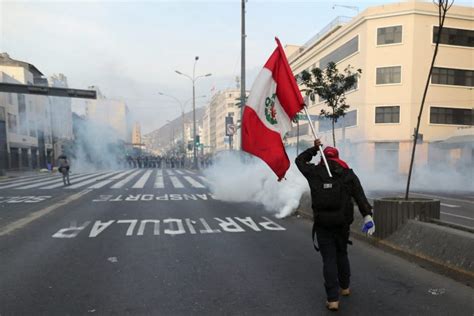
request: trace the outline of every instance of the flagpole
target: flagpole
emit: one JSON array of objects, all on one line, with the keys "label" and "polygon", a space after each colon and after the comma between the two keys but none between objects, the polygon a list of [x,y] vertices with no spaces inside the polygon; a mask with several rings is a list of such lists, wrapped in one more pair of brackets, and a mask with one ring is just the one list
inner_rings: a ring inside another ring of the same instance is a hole
[{"label": "flagpole", "polygon": [[[316,134],[315,129],[313,125],[312,121],[308,112],[307,107],[305,104],[304,107],[303,107],[308,119],[309,125],[311,128],[313,135],[315,139],[319,139],[318,138]],[[319,149],[319,150],[324,162],[328,173],[331,178],[332,178],[332,174],[330,170],[325,156],[323,152],[322,146],[320,144]]]}]

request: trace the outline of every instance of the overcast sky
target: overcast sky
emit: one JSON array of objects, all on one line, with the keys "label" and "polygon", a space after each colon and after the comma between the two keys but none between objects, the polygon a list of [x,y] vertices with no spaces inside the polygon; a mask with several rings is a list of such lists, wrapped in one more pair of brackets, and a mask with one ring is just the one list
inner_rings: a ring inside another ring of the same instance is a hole
[{"label": "overcast sky", "polygon": [[[158,95],[158,91],[172,95],[184,101],[192,97],[192,88],[190,80],[176,74],[175,69],[191,75],[195,55],[200,57],[196,69],[197,74],[213,73],[211,77],[200,79],[197,83],[197,95],[208,95],[197,103],[202,107],[210,97],[212,86],[217,90],[235,86],[235,76],[240,75],[240,0],[186,1],[10,1],[0,0],[0,50],[9,54],[12,58],[32,63],[47,76],[56,73],[63,73],[68,77],[69,85],[75,88],[86,88],[91,85],[97,85],[107,97],[123,99],[127,102],[134,119],[140,122],[144,133],[154,130],[179,115],[180,111],[176,101]],[[303,44],[337,16],[353,16],[357,14],[357,10],[334,5],[357,6],[360,12],[368,6],[394,2],[385,0],[347,1],[264,1],[250,0],[247,4],[247,89],[275,47],[274,37],[278,36],[283,44]],[[470,1],[456,1],[456,4],[469,5]],[[189,101],[187,110],[192,109]]]}]

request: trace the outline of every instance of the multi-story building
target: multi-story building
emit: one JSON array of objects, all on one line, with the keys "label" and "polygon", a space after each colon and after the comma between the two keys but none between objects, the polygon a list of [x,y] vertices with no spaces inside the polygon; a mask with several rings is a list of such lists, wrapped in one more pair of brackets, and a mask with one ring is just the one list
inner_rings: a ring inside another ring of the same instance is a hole
[{"label": "multi-story building", "polygon": [[[373,170],[392,168],[394,172],[404,173],[408,171],[415,127],[435,45],[436,33],[438,29],[438,9],[433,3],[412,1],[371,7],[349,20],[337,18],[302,47],[288,46],[287,51],[290,66],[295,74],[299,74],[304,70],[310,70],[314,67],[325,68],[330,61],[335,62],[339,71],[350,65],[362,69],[362,75],[354,89],[346,94],[349,109],[345,117],[336,124],[337,145],[345,144],[347,159],[361,162],[358,166]],[[460,164],[472,166],[474,159],[473,98],[474,74],[474,11],[472,7],[453,6],[448,12],[434,69],[430,81],[420,127],[421,137],[418,142],[415,164],[427,166],[434,163],[456,166]],[[326,144],[332,144],[332,127],[327,121],[319,120],[315,123],[317,132]],[[324,99],[308,102],[310,114],[318,115],[325,106]],[[302,124],[303,139],[312,139],[308,125]],[[297,137],[290,137],[287,142],[294,143]]]},{"label": "multi-story building", "polygon": [[135,122],[132,132],[132,142],[133,146],[140,147],[142,147],[141,142],[142,144],[141,127],[139,122]]},{"label": "multi-story building", "polygon": [[208,131],[208,136],[211,152],[215,153],[220,151],[240,148],[240,129],[235,129],[236,133],[231,138],[226,135],[226,117],[231,117],[234,125],[238,126],[240,123],[240,107],[237,106],[240,96],[240,89],[225,89],[227,90],[218,91],[213,97],[209,105],[209,109],[205,112],[208,114]]},{"label": "multi-story building", "polygon": [[[8,93],[0,93],[0,121],[4,122],[4,132],[0,131],[0,134],[5,134],[6,137],[0,139],[0,168],[13,169],[45,168],[48,163],[52,163],[53,157],[51,119],[50,106],[48,97],[39,95],[31,95]],[[10,83],[48,86],[48,83],[41,72],[33,65],[26,62],[13,59],[5,52],[0,55],[0,81]]]},{"label": "multi-story building", "polygon": [[[63,97],[49,97],[51,117],[52,134],[55,160],[56,158],[63,153],[64,146],[71,142],[73,138],[73,125],[72,120],[71,99]],[[67,77],[62,74],[57,74],[50,76],[48,82],[51,87],[67,88],[68,86]]]},{"label": "multi-story building", "polygon": [[124,101],[109,99],[104,96],[100,91],[98,87],[91,86],[90,89],[96,90],[97,94],[97,100],[86,100],[86,118],[91,121],[113,128],[116,132],[117,138],[127,143],[130,143],[132,139],[132,128],[131,119],[128,107]]}]

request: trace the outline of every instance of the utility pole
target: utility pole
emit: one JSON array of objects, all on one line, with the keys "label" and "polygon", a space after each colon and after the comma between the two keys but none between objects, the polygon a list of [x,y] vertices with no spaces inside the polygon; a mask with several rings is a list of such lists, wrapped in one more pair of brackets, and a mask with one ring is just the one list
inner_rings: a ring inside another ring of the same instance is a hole
[{"label": "utility pole", "polygon": [[[242,122],[243,112],[246,101],[246,82],[245,75],[246,77],[245,66],[245,41],[246,37],[245,30],[245,4],[247,0],[241,0],[241,6],[242,4],[241,13],[241,91],[240,102],[241,106],[240,117],[240,126],[242,126]],[[242,138],[240,142],[242,148]],[[242,137],[242,128],[241,131],[241,139]]]}]

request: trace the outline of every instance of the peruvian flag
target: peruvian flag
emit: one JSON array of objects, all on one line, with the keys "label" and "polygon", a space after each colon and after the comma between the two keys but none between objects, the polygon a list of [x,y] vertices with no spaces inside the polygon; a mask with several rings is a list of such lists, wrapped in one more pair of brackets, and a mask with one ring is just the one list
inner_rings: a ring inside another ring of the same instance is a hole
[{"label": "peruvian flag", "polygon": [[277,47],[268,60],[254,82],[243,113],[242,122],[242,150],[261,158],[277,175],[279,181],[283,178],[290,165],[283,143],[282,138],[292,128],[291,121],[304,106],[304,102],[279,40],[276,37]]}]

